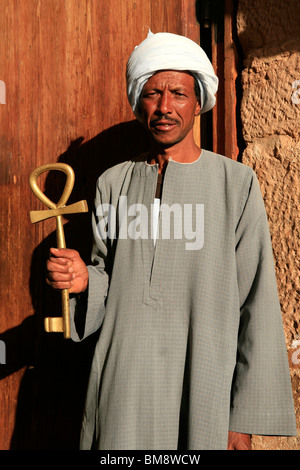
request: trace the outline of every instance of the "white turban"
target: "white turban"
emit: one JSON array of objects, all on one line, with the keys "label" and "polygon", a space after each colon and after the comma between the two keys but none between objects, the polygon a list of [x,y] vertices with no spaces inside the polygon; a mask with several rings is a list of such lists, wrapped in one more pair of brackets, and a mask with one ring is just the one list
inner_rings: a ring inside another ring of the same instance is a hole
[{"label": "white turban", "polygon": [[189,71],[197,80],[200,91],[201,114],[212,109],[216,101],[215,97],[218,87],[218,79],[213,69],[212,65],[203,49],[193,41],[186,37],[170,33],[160,33],[154,34],[149,30],[147,38],[136,47],[128,59],[126,72],[127,88],[127,94],[129,102],[137,119],[141,120],[138,103],[143,88],[148,79],[154,74],[159,71],[164,70]]}]

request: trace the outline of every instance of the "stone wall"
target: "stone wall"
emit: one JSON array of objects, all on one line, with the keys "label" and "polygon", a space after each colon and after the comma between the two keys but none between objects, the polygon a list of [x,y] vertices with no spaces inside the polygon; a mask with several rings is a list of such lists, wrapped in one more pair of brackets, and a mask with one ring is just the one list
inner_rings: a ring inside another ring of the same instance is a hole
[{"label": "stone wall", "polygon": [[299,199],[300,177],[299,173],[300,139],[300,4],[299,0],[239,0],[237,14],[237,32],[243,55],[241,115],[242,130],[245,147],[241,160],[254,169],[259,179],[269,220],[274,256],[275,265],[289,360],[297,421],[298,437],[272,437],[252,436],[253,448],[263,450],[272,449],[300,449],[300,323],[299,300],[299,261],[300,257],[299,240]]}]

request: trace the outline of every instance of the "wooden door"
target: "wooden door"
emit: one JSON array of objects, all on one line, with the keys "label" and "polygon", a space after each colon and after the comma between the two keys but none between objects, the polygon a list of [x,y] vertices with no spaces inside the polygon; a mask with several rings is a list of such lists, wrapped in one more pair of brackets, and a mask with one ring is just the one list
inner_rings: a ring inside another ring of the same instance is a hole
[{"label": "wooden door", "polygon": [[201,120],[201,143],[203,147],[235,160],[240,160],[244,148],[239,115],[240,85],[239,78],[242,63],[241,59],[242,55],[239,46],[236,30],[236,12],[237,2],[233,0],[202,0],[197,3],[197,11],[200,28],[200,43],[212,62],[215,71],[219,79],[219,85],[216,97],[216,104],[211,112],[205,114]]},{"label": "wooden door", "polygon": [[[30,191],[28,177],[33,169],[43,164],[61,161],[68,163],[74,168],[76,176],[75,188],[69,203],[86,198],[91,210],[96,178],[107,168],[147,148],[147,141],[127,102],[125,87],[125,67],[127,59],[133,48],[145,38],[150,27],[153,32],[167,31],[186,35],[199,42],[199,27],[193,0],[6,0],[0,0],[0,72],[1,88],[0,111],[0,192],[1,209],[0,222],[1,260],[0,344],[5,346],[6,358],[0,366],[0,449],[77,449],[81,416],[90,364],[96,337],[81,343],[64,340],[60,334],[46,334],[43,330],[43,317],[54,315],[60,308],[60,299],[45,283],[45,263],[50,245],[55,245],[55,221],[51,219],[34,225],[30,223],[29,210],[44,208]],[[78,249],[87,261],[89,257],[91,236],[89,226],[89,214],[80,214],[66,219],[65,228],[67,246]],[[60,174],[56,172],[41,177],[40,184],[50,198],[57,201],[64,183]]]}]

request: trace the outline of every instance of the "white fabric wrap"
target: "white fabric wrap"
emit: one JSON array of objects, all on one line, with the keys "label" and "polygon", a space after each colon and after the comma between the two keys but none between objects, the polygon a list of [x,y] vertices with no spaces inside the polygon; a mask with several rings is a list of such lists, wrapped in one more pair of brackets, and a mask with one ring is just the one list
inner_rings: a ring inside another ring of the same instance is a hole
[{"label": "white fabric wrap", "polygon": [[211,63],[203,49],[193,41],[186,37],[170,33],[158,33],[154,34],[149,30],[147,38],[136,47],[128,59],[126,73],[128,100],[137,119],[141,120],[138,103],[143,88],[148,79],[155,73],[159,71],[165,70],[188,71],[194,75],[198,82],[200,90],[201,108],[201,115],[214,107],[216,99],[214,98],[218,88],[218,80]]}]

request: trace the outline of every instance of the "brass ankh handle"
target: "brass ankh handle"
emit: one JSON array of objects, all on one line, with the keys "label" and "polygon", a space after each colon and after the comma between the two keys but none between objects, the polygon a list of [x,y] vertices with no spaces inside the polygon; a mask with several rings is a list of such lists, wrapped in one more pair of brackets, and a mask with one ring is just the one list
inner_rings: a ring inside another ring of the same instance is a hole
[{"label": "brass ankh handle", "polygon": [[[58,162],[58,163],[47,164],[34,169],[29,178],[29,183],[31,188],[33,192],[39,200],[45,204],[48,208],[52,209],[56,209],[65,206],[72,192],[75,180],[74,170],[67,164]],[[61,197],[57,204],[52,201],[42,192],[37,183],[37,178],[43,173],[52,170],[58,170],[64,172],[67,176],[67,178],[63,192]]]},{"label": "brass ankh handle", "polygon": [[[66,248],[64,232],[61,214],[68,212],[63,211],[71,193],[74,185],[75,177],[73,169],[69,165],[62,163],[45,164],[37,168],[32,172],[29,178],[29,183],[32,190],[36,197],[48,207],[50,211],[34,211],[35,220],[32,219],[33,211],[31,213],[32,222],[43,220],[50,217],[55,216],[57,225],[56,228],[57,248]],[[64,172],[67,176],[65,186],[62,194],[57,204],[52,201],[42,192],[37,183],[37,178],[43,173],[52,170],[58,170]],[[61,290],[62,304],[62,317],[49,317],[45,318],[45,330],[48,332],[63,332],[65,338],[70,338],[70,324],[69,301],[69,294],[68,289]],[[69,212],[84,212],[88,211],[86,201],[81,201],[73,205]],[[45,216],[44,212],[50,212]],[[39,216],[43,214],[42,218]]]}]

